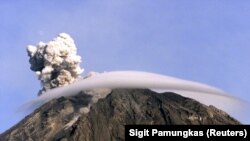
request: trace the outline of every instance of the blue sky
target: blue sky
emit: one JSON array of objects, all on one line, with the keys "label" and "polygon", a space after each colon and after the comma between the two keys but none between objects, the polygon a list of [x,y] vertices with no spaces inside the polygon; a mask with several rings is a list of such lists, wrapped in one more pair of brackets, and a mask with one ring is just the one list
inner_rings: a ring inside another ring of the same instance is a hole
[{"label": "blue sky", "polygon": [[24,114],[16,114],[15,111],[18,107],[27,101],[35,98],[37,93],[40,88],[40,84],[35,75],[29,68],[28,57],[26,53],[26,47],[29,43],[34,45],[41,41],[48,41],[55,37],[58,33],[65,32],[70,34],[75,40],[79,53],[83,59],[82,67],[85,69],[85,74],[90,71],[135,70],[153,72],[201,82],[220,88],[233,95],[250,102],[248,85],[250,84],[250,76],[249,72],[250,68],[250,27],[250,2],[246,0],[239,1],[227,0],[209,0],[205,1],[197,0],[159,0],[155,1],[149,0],[80,0],[76,1],[60,0],[48,1],[50,0],[36,1],[28,0],[24,1],[18,0],[14,2],[10,1],[0,1],[0,85],[0,132],[4,131],[23,118]]}]

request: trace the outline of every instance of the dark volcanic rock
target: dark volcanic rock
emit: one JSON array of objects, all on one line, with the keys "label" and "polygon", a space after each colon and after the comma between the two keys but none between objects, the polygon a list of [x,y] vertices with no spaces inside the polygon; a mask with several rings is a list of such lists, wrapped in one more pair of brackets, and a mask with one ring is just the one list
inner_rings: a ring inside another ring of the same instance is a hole
[{"label": "dark volcanic rock", "polygon": [[159,94],[146,89],[115,89],[105,98],[100,100],[91,106],[90,111],[86,113],[87,108],[86,107],[91,100],[91,96],[83,94],[65,98],[65,97],[50,101],[39,108],[16,125],[2,134],[0,136],[0,141],[58,141],[110,141],[114,140],[115,141],[124,140],[124,125],[129,124],[154,124],[175,125],[180,124],[188,125],[193,124],[197,125],[212,124],[241,124],[224,112],[212,106],[206,106],[194,100],[172,93]]}]

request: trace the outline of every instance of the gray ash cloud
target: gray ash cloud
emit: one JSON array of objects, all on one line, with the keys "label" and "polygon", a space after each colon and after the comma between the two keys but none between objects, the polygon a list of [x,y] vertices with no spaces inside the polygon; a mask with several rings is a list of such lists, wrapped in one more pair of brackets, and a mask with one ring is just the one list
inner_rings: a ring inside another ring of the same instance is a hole
[{"label": "gray ash cloud", "polygon": [[29,45],[27,48],[29,58],[30,56],[29,61],[31,65],[31,70],[35,72],[37,74],[38,78],[41,82],[43,88],[39,91],[38,95],[40,95],[49,90],[57,87],[64,86],[70,84],[74,82],[78,79],[80,78],[80,74],[84,71],[83,70],[80,66],[81,61],[81,57],[77,54],[77,49],[74,43],[74,41],[69,35],[65,33],[61,33],[55,38],[47,43],[40,42],[39,44],[35,46]]}]

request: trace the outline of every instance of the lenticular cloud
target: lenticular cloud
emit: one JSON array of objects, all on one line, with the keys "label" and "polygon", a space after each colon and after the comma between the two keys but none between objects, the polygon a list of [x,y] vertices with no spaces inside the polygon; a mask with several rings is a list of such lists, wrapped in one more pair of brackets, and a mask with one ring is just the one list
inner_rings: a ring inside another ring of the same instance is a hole
[{"label": "lenticular cloud", "polygon": [[82,91],[89,90],[107,88],[105,89],[128,88],[146,88],[154,90],[158,92],[164,92],[168,91],[171,92],[175,92],[184,96],[192,98],[202,102],[207,105],[213,105],[233,115],[237,117],[238,113],[235,115],[235,111],[242,109],[243,105],[242,101],[227,94],[221,90],[207,85],[195,82],[157,74],[144,72],[134,71],[116,71],[110,72],[100,73],[75,82],[75,83],[63,87],[52,89],[34,100],[28,103],[24,108],[32,109],[36,106],[40,106],[50,100],[58,97],[65,96],[65,97],[75,95]]}]

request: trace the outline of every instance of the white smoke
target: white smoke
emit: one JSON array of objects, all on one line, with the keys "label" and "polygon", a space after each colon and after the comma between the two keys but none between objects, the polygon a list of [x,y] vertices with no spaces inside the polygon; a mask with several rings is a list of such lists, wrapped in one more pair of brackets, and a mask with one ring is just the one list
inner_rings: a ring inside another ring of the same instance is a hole
[{"label": "white smoke", "polygon": [[42,90],[39,91],[38,95],[40,95],[49,90],[58,87],[67,85],[72,83],[76,81],[80,76],[80,75],[83,71],[84,70],[80,68],[81,58],[81,57],[77,55],[77,49],[72,38],[67,34],[65,33],[61,33],[56,38],[51,41],[47,43],[40,42],[37,46],[34,46],[30,45],[27,47],[27,51],[30,58],[29,61],[31,65],[31,69],[33,72],[34,70],[37,75],[39,80],[41,80],[41,83],[43,87]]}]

